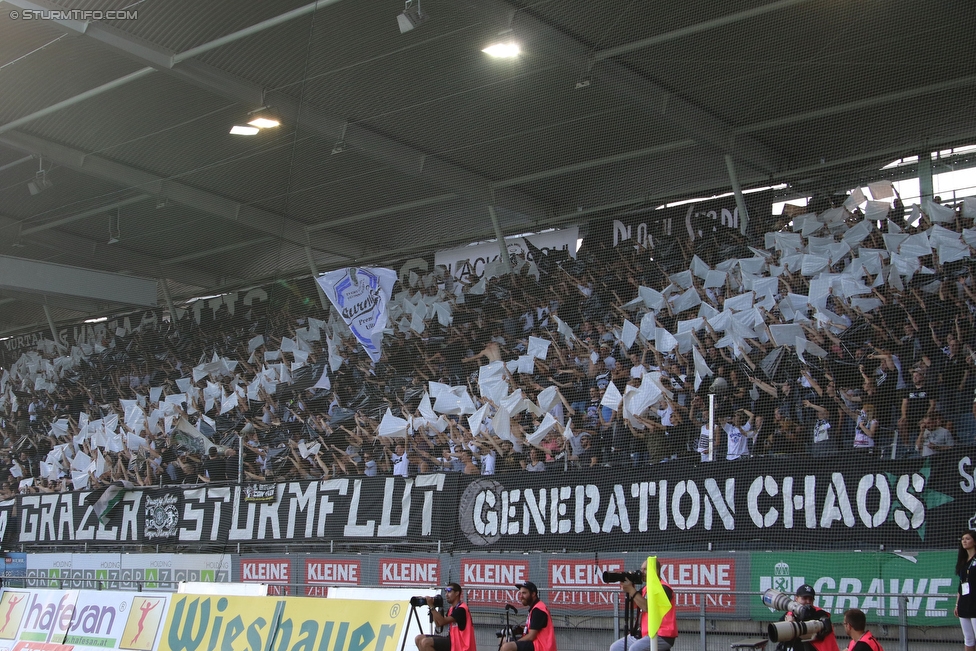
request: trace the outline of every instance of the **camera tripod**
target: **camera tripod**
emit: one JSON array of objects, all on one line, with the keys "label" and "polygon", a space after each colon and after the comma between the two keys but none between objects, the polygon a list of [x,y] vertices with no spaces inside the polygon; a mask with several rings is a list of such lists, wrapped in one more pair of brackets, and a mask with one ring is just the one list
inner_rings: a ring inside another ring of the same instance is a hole
[{"label": "camera tripod", "polygon": [[498,647],[499,651],[504,643],[506,642],[515,640],[514,632],[511,625],[510,626],[509,612],[513,612],[517,615],[519,610],[507,603],[505,606],[505,626],[499,636],[499,643]]},{"label": "camera tripod", "polygon": [[629,644],[629,640],[631,636],[638,638],[640,633],[639,627],[636,635],[634,628],[640,626],[640,619],[638,614],[635,618],[635,612],[636,608],[634,602],[634,597],[625,592],[624,624],[625,628],[624,641],[624,651],[627,651]]},{"label": "camera tripod", "polygon": [[[415,619],[421,634],[423,631],[423,627],[419,616],[416,612],[418,606],[416,606],[411,603],[411,610],[407,617],[406,626],[406,630],[409,630],[411,618]],[[430,607],[428,607],[429,630],[429,634],[433,635],[434,626],[433,623],[434,619]],[[406,642],[409,636],[405,634],[401,643],[400,651],[404,651]]]}]

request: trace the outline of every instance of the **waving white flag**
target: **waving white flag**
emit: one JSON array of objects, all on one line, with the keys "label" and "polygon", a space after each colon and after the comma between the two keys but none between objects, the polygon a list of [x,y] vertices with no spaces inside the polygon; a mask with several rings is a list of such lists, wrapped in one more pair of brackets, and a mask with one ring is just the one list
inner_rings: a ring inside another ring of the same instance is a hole
[{"label": "waving white flag", "polygon": [[382,332],[387,327],[388,315],[387,307],[397,275],[394,270],[382,268],[364,268],[350,267],[325,273],[316,280],[340,315],[374,362],[379,361]]}]

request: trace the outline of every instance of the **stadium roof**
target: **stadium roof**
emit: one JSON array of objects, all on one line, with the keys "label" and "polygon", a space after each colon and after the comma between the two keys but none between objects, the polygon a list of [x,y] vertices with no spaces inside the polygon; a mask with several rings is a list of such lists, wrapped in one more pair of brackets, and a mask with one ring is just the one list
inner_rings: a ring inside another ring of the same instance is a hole
[{"label": "stadium roof", "polygon": [[[504,234],[524,233],[677,198],[730,190],[729,159],[745,187],[787,182],[799,192],[863,177],[901,156],[973,142],[976,137],[976,52],[969,3],[796,0],[649,3],[618,0],[546,0],[533,2],[426,0],[405,5],[398,0],[249,1],[127,0],[6,0],[0,3],[0,314],[0,335],[45,323],[44,305],[56,320],[69,320],[148,302],[113,275],[75,273],[78,283],[63,283],[47,263],[167,282],[156,284],[156,302],[216,293],[287,275],[337,267],[386,262],[494,235],[490,205]],[[282,124],[247,137],[228,134],[266,107]],[[519,43],[522,54],[509,60],[490,57],[481,50],[496,40]]]}]

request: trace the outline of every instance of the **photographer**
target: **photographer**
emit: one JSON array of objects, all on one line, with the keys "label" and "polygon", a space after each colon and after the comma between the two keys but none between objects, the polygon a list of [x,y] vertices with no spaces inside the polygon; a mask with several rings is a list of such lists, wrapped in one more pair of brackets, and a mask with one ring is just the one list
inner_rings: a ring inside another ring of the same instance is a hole
[{"label": "photographer", "polygon": [[446,626],[450,626],[448,636],[437,636],[420,634],[416,636],[415,643],[419,651],[475,651],[476,643],[470,611],[462,600],[462,590],[459,584],[451,582],[445,590],[445,599],[449,605],[447,613],[443,614],[434,607],[434,598],[429,596],[425,599],[435,625],[440,628]]},{"label": "photographer", "polygon": [[[776,651],[839,651],[829,613],[814,606],[815,592],[811,585],[803,584],[796,590],[795,601],[802,606],[809,606],[812,610],[811,615],[806,617],[804,621],[819,620],[825,624],[823,630],[810,640],[804,640],[797,638],[788,642],[782,642],[776,647]],[[792,612],[785,612],[784,621],[794,621],[795,617]]]},{"label": "photographer", "polygon": [[862,610],[855,608],[847,610],[844,614],[844,627],[851,639],[851,641],[847,651],[883,651],[882,646],[866,628],[866,616]]},{"label": "photographer", "polygon": [[[634,605],[641,611],[640,622],[640,638],[635,636],[636,629],[613,643],[610,647],[610,651],[624,651],[625,646],[628,651],[647,651],[650,647],[650,640],[648,623],[647,586],[638,591],[634,583],[627,578],[620,582],[620,589],[630,596]],[[663,619],[657,634],[658,643],[657,647],[659,651],[667,651],[672,648],[678,634],[676,619],[676,611],[674,605],[674,591],[661,579],[662,585],[672,606]],[[646,576],[647,564],[646,559],[641,567],[641,573]],[[660,563],[658,559],[656,571],[660,578]]]},{"label": "photographer", "polygon": [[507,642],[500,647],[500,651],[556,651],[554,628],[550,614],[545,604],[539,599],[537,586],[533,582],[527,581],[525,583],[516,585],[519,590],[519,601],[529,609],[523,635],[519,640]]}]

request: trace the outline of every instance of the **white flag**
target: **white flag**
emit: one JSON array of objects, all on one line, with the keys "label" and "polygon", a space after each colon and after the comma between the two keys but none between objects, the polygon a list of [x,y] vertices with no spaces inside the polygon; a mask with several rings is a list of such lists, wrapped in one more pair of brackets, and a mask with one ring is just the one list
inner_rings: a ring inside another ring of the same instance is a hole
[{"label": "white flag", "polygon": [[387,327],[388,315],[387,307],[397,275],[394,270],[382,268],[362,268],[350,267],[326,273],[316,279],[330,301],[374,362],[379,361],[382,332]]}]

